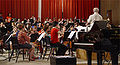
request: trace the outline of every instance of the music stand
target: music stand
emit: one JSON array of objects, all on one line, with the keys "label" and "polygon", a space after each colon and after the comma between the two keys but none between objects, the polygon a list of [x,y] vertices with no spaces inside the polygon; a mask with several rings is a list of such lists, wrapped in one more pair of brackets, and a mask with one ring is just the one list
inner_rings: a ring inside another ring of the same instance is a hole
[{"label": "music stand", "polygon": [[74,23],[69,23],[66,25],[66,29],[68,29],[72,26],[74,26]]},{"label": "music stand", "polygon": [[80,19],[76,19],[76,22],[80,23]]},{"label": "music stand", "polygon": [[74,23],[68,23],[69,26],[74,26]]},{"label": "music stand", "polygon": [[85,26],[83,27],[87,26],[85,24],[87,23],[81,22],[78,24],[81,26]]},{"label": "music stand", "polygon": [[71,32],[64,32],[64,33],[63,41],[68,41],[68,37],[70,33]]}]

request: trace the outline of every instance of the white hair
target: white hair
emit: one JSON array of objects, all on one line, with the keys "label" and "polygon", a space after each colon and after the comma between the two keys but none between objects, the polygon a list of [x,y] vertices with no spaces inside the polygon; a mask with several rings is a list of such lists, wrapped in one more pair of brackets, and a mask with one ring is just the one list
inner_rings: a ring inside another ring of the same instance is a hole
[{"label": "white hair", "polygon": [[94,8],[93,11],[94,12],[99,12],[99,9],[98,8]]}]

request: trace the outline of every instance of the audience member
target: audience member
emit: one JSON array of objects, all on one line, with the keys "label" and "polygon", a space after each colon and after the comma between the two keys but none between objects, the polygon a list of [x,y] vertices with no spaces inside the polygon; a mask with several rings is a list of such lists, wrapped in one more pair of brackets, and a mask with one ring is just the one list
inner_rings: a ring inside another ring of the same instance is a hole
[{"label": "audience member", "polygon": [[2,18],[2,13],[0,13],[0,23],[4,21],[3,16]]}]

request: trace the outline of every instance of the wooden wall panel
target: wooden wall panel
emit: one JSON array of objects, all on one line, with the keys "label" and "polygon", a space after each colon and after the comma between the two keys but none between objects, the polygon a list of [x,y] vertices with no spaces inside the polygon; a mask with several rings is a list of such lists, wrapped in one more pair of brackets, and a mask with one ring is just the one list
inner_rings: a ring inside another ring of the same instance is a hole
[{"label": "wooden wall panel", "polygon": [[107,17],[107,10],[112,10],[112,23],[116,25],[120,24],[120,0],[101,0],[101,6],[100,4],[101,8],[101,14],[104,18],[105,20]]}]

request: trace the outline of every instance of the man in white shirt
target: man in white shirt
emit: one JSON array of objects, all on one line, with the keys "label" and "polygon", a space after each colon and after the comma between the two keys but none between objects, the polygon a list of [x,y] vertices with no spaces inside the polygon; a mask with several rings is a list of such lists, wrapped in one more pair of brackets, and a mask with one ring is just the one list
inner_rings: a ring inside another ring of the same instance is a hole
[{"label": "man in white shirt", "polygon": [[86,25],[93,23],[96,21],[104,20],[103,19],[103,18],[99,13],[99,9],[98,8],[94,8],[93,10],[94,14],[90,15],[87,21]]},{"label": "man in white shirt", "polygon": [[89,29],[87,30],[90,31],[95,21],[99,21],[103,20],[103,18],[99,13],[99,9],[98,8],[94,8],[93,10],[94,14],[90,15],[87,21],[86,26],[89,25],[90,25]]}]

